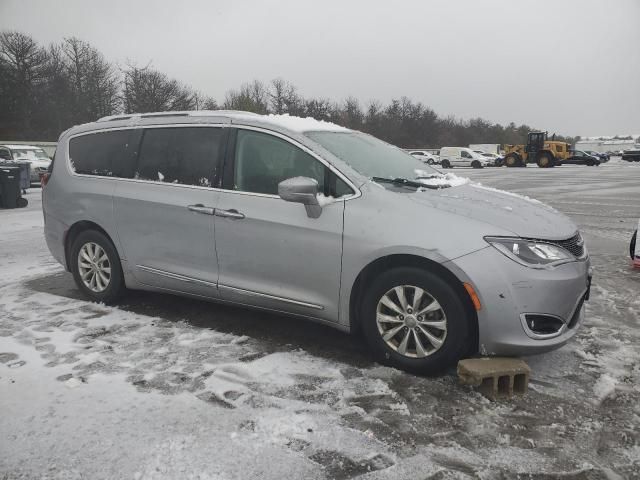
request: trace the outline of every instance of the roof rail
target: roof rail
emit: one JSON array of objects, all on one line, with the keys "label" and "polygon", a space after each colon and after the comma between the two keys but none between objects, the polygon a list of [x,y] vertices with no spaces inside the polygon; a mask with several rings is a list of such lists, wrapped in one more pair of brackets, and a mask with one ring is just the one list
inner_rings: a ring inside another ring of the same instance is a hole
[{"label": "roof rail", "polygon": [[252,112],[233,110],[196,110],[192,111],[171,111],[159,112],[137,113],[106,116],[96,120],[100,122],[126,120],[133,118],[152,118],[176,116],[209,116],[232,115],[239,115],[260,116],[259,114]]}]

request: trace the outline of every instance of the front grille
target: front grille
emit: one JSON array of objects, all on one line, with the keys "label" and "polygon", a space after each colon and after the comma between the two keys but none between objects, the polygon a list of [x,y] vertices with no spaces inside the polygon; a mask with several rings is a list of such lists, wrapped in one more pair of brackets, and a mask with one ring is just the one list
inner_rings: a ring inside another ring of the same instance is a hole
[{"label": "front grille", "polygon": [[571,253],[577,258],[583,257],[584,253],[584,242],[579,232],[572,237],[566,240],[554,241],[547,241],[567,250]]}]

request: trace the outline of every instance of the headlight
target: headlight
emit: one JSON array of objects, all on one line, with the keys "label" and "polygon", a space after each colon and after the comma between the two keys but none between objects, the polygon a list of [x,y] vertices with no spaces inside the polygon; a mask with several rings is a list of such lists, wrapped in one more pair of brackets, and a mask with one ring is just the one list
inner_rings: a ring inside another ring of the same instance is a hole
[{"label": "headlight", "polygon": [[484,237],[487,242],[506,256],[515,261],[523,265],[534,268],[544,268],[575,260],[575,257],[568,251],[558,246],[552,244],[539,241],[518,238],[502,237]]}]

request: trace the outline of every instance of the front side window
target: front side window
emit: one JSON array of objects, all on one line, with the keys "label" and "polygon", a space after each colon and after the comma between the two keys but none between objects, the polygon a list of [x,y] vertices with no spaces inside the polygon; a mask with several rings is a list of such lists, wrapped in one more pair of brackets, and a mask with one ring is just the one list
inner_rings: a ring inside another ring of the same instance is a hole
[{"label": "front side window", "polygon": [[169,183],[209,187],[213,185],[223,146],[223,133],[221,128],[207,127],[181,127],[177,128],[149,128],[144,130],[140,152],[134,178]]},{"label": "front side window", "polygon": [[234,189],[247,192],[278,195],[278,183],[289,178],[302,176],[314,179],[318,182],[318,191],[328,196],[338,197],[352,193],[351,189],[340,179],[324,165],[312,156],[296,146],[280,138],[265,133],[240,129],[237,133],[234,162]]},{"label": "front side window", "polygon": [[12,158],[10,151],[6,149],[0,149],[0,159],[11,160]]},{"label": "front side window", "polygon": [[464,151],[461,151],[461,156],[464,158],[472,158],[471,154],[466,151],[462,150]]},{"label": "front side window", "polygon": [[139,133],[135,130],[128,129],[88,134],[72,138],[69,143],[69,157],[71,165],[75,172],[80,174],[126,178],[132,178]]}]

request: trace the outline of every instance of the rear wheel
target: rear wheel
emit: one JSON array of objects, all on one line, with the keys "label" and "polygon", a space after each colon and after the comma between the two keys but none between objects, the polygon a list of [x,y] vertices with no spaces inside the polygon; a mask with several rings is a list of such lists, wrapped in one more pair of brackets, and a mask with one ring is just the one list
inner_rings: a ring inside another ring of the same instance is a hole
[{"label": "rear wheel", "polygon": [[472,168],[482,168],[482,166],[478,160],[474,160],[471,164]]},{"label": "rear wheel", "polygon": [[109,239],[101,232],[94,230],[87,230],[80,233],[73,243],[70,250],[70,264],[75,282],[80,290],[95,302],[113,303],[121,296],[125,288],[120,260],[115,248]]},{"label": "rear wheel", "polygon": [[407,267],[400,267],[383,272],[373,281],[364,295],[360,306],[362,314],[362,330],[372,353],[379,362],[409,371],[426,374],[437,374],[452,366],[468,352],[472,337],[470,323],[470,319],[461,299],[452,287],[438,276],[426,270]]},{"label": "rear wheel", "polygon": [[451,164],[450,164],[449,160],[442,160],[441,164],[443,168],[451,168]]},{"label": "rear wheel", "polygon": [[630,256],[633,261],[635,258],[635,250],[637,238],[637,230],[636,230],[633,235],[631,239],[630,246]]}]

